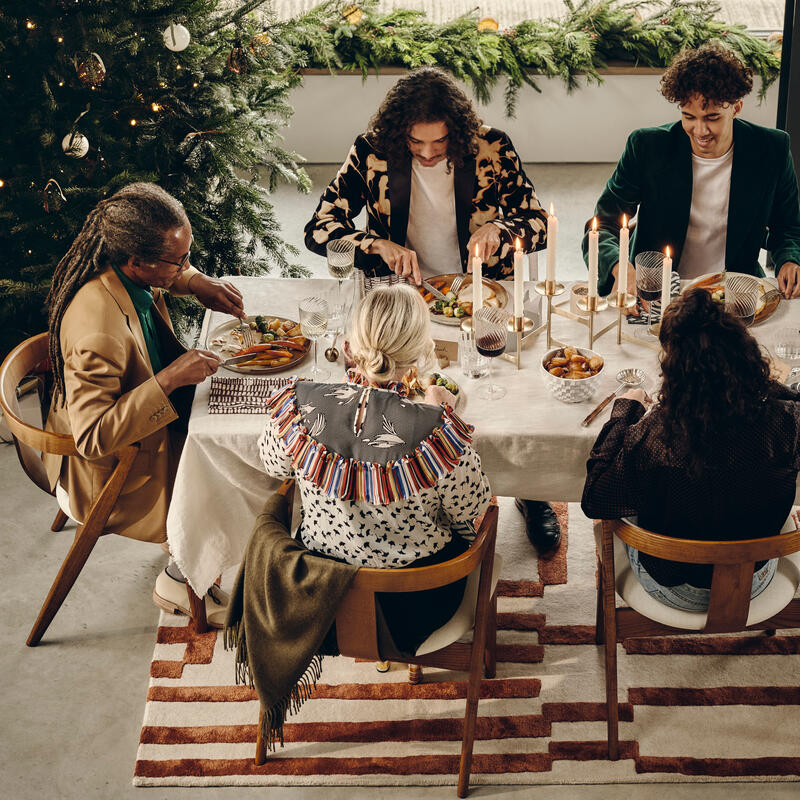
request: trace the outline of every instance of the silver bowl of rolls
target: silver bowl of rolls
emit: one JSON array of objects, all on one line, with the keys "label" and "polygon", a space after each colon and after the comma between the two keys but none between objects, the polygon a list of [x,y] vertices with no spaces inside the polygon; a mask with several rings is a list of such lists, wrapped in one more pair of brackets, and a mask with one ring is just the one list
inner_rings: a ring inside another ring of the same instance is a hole
[{"label": "silver bowl of rolls", "polygon": [[600,382],[604,366],[604,358],[591,350],[574,346],[566,346],[548,351],[544,356],[541,363],[541,372],[545,384],[553,396],[565,403],[575,403],[587,400],[593,396]]}]

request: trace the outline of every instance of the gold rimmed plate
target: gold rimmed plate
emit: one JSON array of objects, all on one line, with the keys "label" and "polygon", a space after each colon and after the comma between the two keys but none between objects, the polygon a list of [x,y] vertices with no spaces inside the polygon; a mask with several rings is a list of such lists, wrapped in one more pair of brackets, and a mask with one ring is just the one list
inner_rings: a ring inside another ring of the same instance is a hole
[{"label": "gold rimmed plate", "polygon": [[[426,279],[430,284],[446,295],[456,278],[460,276],[464,278],[463,284],[459,291],[459,297],[471,306],[472,298],[472,276],[459,273],[449,273],[432,276]],[[484,290],[484,305],[495,305],[503,309],[508,304],[509,298],[505,288],[497,281],[487,278],[482,278]],[[420,291],[429,306],[432,321],[441,324],[455,326],[460,326],[463,319],[472,317],[470,312],[460,317],[443,315],[434,311],[436,299],[424,287]]]},{"label": "gold rimmed plate", "polygon": [[[755,318],[752,324],[757,324],[769,318],[779,306],[781,299],[780,293],[773,292],[776,288],[774,284],[764,277],[745,275],[748,277],[758,281],[761,293],[756,310]],[[682,291],[685,292],[692,288],[698,287],[705,289],[713,294],[719,290],[724,290],[725,275],[742,275],[742,273],[730,272],[717,272],[700,276],[692,280]]]}]

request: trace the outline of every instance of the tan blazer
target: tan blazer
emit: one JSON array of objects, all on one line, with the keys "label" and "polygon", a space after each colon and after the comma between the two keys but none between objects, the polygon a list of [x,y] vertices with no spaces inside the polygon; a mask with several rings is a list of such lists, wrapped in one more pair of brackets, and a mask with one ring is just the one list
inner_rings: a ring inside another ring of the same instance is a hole
[{"label": "tan blazer", "polygon": [[[166,426],[179,416],[154,376],[140,322],[128,293],[114,271],[110,268],[81,287],[67,308],[61,323],[60,343],[64,361],[66,404],[54,401],[47,423],[47,430],[73,435],[80,457],[65,458],[45,453],[44,460],[52,489],[59,480],[69,495],[71,509],[82,521],[117,462],[112,453],[129,443],[141,442],[141,448],[107,526],[108,531],[144,541],[163,542],[166,538],[166,518],[182,437],[171,435]],[[171,360],[186,351],[174,335],[162,293],[156,289],[154,293],[157,324],[166,360]],[[170,290],[177,294],[188,293],[188,281],[198,271],[189,267]]]}]

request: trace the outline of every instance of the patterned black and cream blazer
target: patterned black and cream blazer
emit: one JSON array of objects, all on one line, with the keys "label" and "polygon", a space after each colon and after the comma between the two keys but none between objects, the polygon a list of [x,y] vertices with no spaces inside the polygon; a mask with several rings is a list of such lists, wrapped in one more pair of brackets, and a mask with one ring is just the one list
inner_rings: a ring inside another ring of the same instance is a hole
[{"label": "patterned black and cream blazer", "polygon": [[[336,176],[323,193],[314,215],[305,227],[305,244],[311,251],[325,256],[327,242],[337,238],[347,238],[357,243],[356,266],[370,276],[388,275],[392,272],[379,256],[364,252],[376,238],[383,238],[405,246],[408,221],[411,181],[411,155],[398,170],[389,170],[387,161],[379,157],[365,135],[359,135]],[[477,155],[466,158],[462,167],[455,167],[454,184],[457,232],[463,269],[467,263],[467,244],[471,235],[487,222],[492,222],[501,228],[501,246],[484,268],[485,277],[500,279],[513,275],[514,238],[519,237],[523,251],[538,250],[545,246],[547,215],[539,203],[532,184],[524,172],[521,161],[508,136],[498,129],[481,126],[477,141]],[[367,231],[356,230],[353,220],[365,206],[367,214]]]}]

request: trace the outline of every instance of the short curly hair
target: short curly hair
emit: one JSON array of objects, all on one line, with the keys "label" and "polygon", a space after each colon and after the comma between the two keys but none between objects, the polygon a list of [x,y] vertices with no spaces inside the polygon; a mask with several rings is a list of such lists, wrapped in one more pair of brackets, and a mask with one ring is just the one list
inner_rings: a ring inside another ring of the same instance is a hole
[{"label": "short curly hair", "polygon": [[476,139],[481,123],[470,101],[447,73],[435,67],[421,67],[402,77],[389,91],[369,123],[367,137],[379,155],[387,159],[391,167],[396,167],[409,157],[407,138],[410,130],[417,122],[445,122],[448,130],[447,154],[448,162],[458,167],[463,165],[465,158],[478,152]]},{"label": "short curly hair", "polygon": [[753,89],[753,73],[732,50],[717,43],[711,43],[696,49],[683,50],[677,55],[661,78],[660,91],[669,102],[684,105],[696,94],[704,98],[704,107],[709,103],[723,105],[734,103],[746,96]]}]

